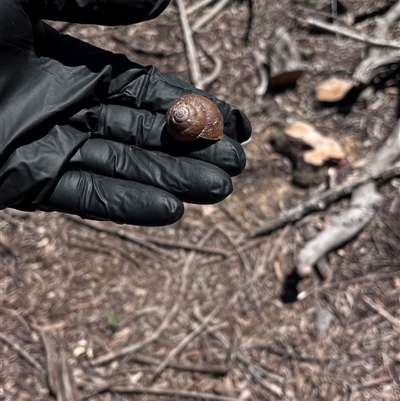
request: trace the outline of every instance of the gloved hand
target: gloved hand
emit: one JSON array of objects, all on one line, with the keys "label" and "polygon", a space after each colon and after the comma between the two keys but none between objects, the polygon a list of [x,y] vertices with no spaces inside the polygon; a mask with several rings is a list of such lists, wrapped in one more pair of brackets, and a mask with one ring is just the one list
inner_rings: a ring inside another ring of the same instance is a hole
[{"label": "gloved hand", "polygon": [[[156,17],[165,9],[170,0],[42,0],[0,0],[0,209],[8,207],[30,211],[38,209],[76,214],[84,218],[140,225],[162,225],[176,222],[183,214],[183,202],[203,204],[219,202],[232,192],[231,176],[241,173],[245,164],[245,155],[240,143],[250,138],[251,128],[248,119],[236,108],[217,99],[174,77],[162,74],[153,67],[144,67],[130,61],[124,56],[107,52],[68,36],[62,35],[40,20],[44,19],[107,25],[131,24]],[[203,94],[216,102],[224,118],[225,138],[215,143],[197,141],[193,143],[178,143],[165,131],[165,112],[172,101],[183,94],[192,92]]]}]

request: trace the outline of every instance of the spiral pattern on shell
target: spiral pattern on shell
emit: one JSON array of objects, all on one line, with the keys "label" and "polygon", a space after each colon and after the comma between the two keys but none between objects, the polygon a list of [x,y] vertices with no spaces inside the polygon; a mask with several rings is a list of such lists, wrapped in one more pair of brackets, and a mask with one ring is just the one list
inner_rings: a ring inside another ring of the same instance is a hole
[{"label": "spiral pattern on shell", "polygon": [[193,141],[200,137],[211,140],[217,140],[222,138],[223,134],[223,121],[221,113],[215,103],[208,99],[200,95],[194,94],[189,94],[181,97],[173,102],[167,112],[166,117],[167,130],[173,138],[183,142]]}]

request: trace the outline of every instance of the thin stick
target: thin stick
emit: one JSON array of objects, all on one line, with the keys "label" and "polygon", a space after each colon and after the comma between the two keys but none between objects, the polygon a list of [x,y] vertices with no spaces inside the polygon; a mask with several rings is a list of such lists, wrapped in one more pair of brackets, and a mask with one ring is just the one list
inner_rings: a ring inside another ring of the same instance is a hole
[{"label": "thin stick", "polygon": [[[162,333],[169,325],[172,320],[176,315],[178,313],[186,293],[190,268],[195,258],[196,251],[191,251],[182,270],[181,279],[181,285],[177,299],[170,311],[158,328],[153,334],[146,339],[137,343],[129,345],[119,350],[109,352],[92,360],[90,365],[95,366],[100,365],[111,361],[122,356],[133,353],[158,339]],[[213,227],[201,240],[198,245],[203,246],[214,233],[216,229]]]},{"label": "thin stick", "polygon": [[252,237],[269,234],[275,230],[284,226],[290,223],[294,223],[313,211],[321,210],[325,210],[329,204],[348,195],[356,188],[366,183],[371,180],[385,179],[389,179],[400,176],[400,166],[390,166],[383,171],[373,174],[364,174],[353,180],[344,183],[322,193],[314,198],[310,199],[282,214],[277,218],[272,220],[266,224],[253,231],[250,235]]},{"label": "thin stick", "polygon": [[176,356],[192,342],[194,338],[195,338],[201,334],[207,326],[221,310],[233,302],[228,302],[228,304],[224,304],[222,303],[216,306],[210,314],[205,318],[201,324],[180,342],[167,356],[159,365],[151,380],[152,383],[154,383],[164,370]]},{"label": "thin stick", "polygon": [[220,396],[212,394],[199,393],[195,392],[174,390],[162,389],[149,388],[132,386],[111,386],[105,386],[84,397],[85,401],[90,398],[97,394],[105,392],[123,393],[136,394],[150,394],[154,396],[170,396],[184,398],[191,398],[197,400],[222,401],[239,401],[238,398],[227,397],[225,396]]},{"label": "thin stick", "polygon": [[[177,370],[194,372],[205,373],[215,375],[226,375],[228,371],[228,366],[208,365],[198,365],[183,363],[174,363],[170,362],[172,363],[168,363],[168,367]],[[142,354],[137,353],[132,356],[132,360],[138,363],[150,365],[160,365],[161,361],[158,359]],[[211,330],[207,330],[208,333]]]},{"label": "thin stick", "polygon": [[15,310],[6,308],[4,307],[0,307],[0,312],[16,317],[20,322],[23,326],[31,338],[33,338],[33,334],[28,324],[24,318]]},{"label": "thin stick", "polygon": [[380,305],[374,302],[373,300],[366,296],[363,296],[363,300],[373,309],[377,312],[394,326],[395,328],[400,329],[400,320],[396,318],[393,316],[388,312]]},{"label": "thin stick", "polygon": [[204,46],[201,45],[202,49],[206,54],[207,56],[213,60],[214,64],[214,68],[212,72],[208,75],[206,77],[202,78],[202,84],[204,88],[205,88],[217,79],[220,74],[222,70],[223,63],[220,57],[216,55],[214,51],[210,49],[208,49]]},{"label": "thin stick", "polygon": [[262,96],[267,92],[269,83],[268,79],[268,75],[264,64],[266,63],[266,59],[259,51],[255,50],[253,53],[253,56],[255,61],[255,65],[259,75],[260,81],[258,85],[255,90],[255,94],[258,96]]},{"label": "thin stick", "polygon": [[200,18],[199,18],[195,24],[193,24],[193,30],[194,32],[198,32],[202,27],[214,19],[232,0],[221,0],[216,4],[205,14]]},{"label": "thin stick", "polygon": [[45,371],[41,365],[30,355],[20,347],[17,343],[13,341],[2,333],[0,333],[0,340],[1,340],[10,346],[22,357],[43,374],[45,373]]},{"label": "thin stick", "polygon": [[[120,238],[143,246],[155,252],[165,254],[175,260],[177,260],[177,256],[167,251],[163,252],[161,248],[152,246],[150,243],[176,249],[195,250],[199,252],[221,255],[225,257],[229,257],[230,253],[222,249],[212,248],[214,247],[199,246],[199,244],[181,243],[161,238],[152,237],[143,235],[139,235],[125,232],[119,228],[103,227],[97,223],[87,220],[82,220],[81,218],[74,216],[66,215],[63,217],[100,232],[103,232],[120,237]],[[151,256],[146,254],[147,258]]]},{"label": "thin stick", "polygon": [[194,13],[207,6],[215,0],[201,0],[203,1],[199,1],[192,5],[187,8],[187,15]]},{"label": "thin stick", "polygon": [[155,245],[149,242],[149,240],[145,237],[140,236],[127,232],[121,228],[105,227],[93,221],[88,220],[84,220],[79,217],[65,214],[64,218],[75,222],[79,224],[95,230],[99,232],[102,232],[117,236],[123,239],[143,246],[159,254],[161,254],[175,260],[179,258],[176,254],[173,253],[158,247]]},{"label": "thin stick", "polygon": [[315,27],[319,28],[328,32],[340,34],[349,38],[372,45],[376,46],[387,47],[391,47],[396,49],[400,49],[400,42],[396,41],[392,41],[379,38],[370,37],[358,32],[342,26],[335,25],[321,21],[312,17],[308,17],[304,19],[296,17],[294,18],[302,23],[305,23]]},{"label": "thin stick", "polygon": [[188,60],[188,65],[193,85],[200,89],[203,89],[202,82],[201,72],[199,63],[197,58],[196,51],[191,29],[190,28],[187,15],[185,6],[182,0],[176,0],[179,12],[180,20],[182,28],[185,43],[186,47],[186,52]]},{"label": "thin stick", "polygon": [[[102,253],[109,256],[115,257],[122,256],[139,269],[139,264],[136,259],[133,258],[129,253],[125,251],[121,248],[114,245],[112,247],[102,242],[97,245],[93,245],[80,241],[76,242],[69,240],[67,243],[69,247],[77,247],[83,250],[96,253]],[[78,239],[79,241],[79,236]]]},{"label": "thin stick", "polygon": [[352,388],[353,392],[355,390],[365,389],[366,388],[373,387],[389,382],[390,382],[394,380],[389,376],[384,376],[384,377],[369,381],[359,385],[353,386]]}]

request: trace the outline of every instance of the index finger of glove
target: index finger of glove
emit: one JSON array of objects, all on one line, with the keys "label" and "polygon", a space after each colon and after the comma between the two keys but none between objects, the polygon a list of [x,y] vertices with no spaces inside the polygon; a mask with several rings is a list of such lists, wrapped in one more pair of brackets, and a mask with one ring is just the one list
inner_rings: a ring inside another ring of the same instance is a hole
[{"label": "index finger of glove", "polygon": [[173,156],[188,157],[210,163],[220,168],[233,177],[243,172],[246,162],[245,152],[240,144],[226,136],[219,141],[198,140],[188,143],[178,142],[170,136],[165,127],[165,114],[151,113],[145,110],[138,110],[126,107],[114,105],[102,105],[82,110],[70,119],[69,123],[79,131],[84,132],[91,132],[93,136],[117,142],[136,146],[144,149],[163,152]]},{"label": "index finger of glove", "polygon": [[77,23],[107,25],[126,25],[156,18],[169,4],[170,0],[101,0],[85,0],[84,2],[80,0],[31,0],[32,9],[35,17],[42,19],[65,21]]},{"label": "index finger of glove", "polygon": [[165,114],[172,102],[182,95],[190,93],[196,93],[204,96],[215,102],[220,110],[224,121],[224,134],[241,143],[249,139],[252,131],[251,124],[249,120],[244,113],[234,106],[219,99],[209,93],[196,88],[192,85],[177,78],[166,74],[161,74],[156,68],[152,67],[147,69],[143,69],[142,74],[138,74],[138,70],[128,70],[112,80],[108,97],[108,101],[112,103],[147,110],[153,113]]}]

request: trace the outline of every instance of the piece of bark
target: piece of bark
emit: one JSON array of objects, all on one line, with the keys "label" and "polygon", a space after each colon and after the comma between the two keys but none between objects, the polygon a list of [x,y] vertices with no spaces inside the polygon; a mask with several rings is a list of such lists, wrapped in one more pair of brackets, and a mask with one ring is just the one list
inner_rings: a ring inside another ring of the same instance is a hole
[{"label": "piece of bark", "polygon": [[[351,240],[373,219],[376,210],[380,205],[382,201],[382,197],[378,192],[375,184],[372,179],[353,190],[349,207],[341,213],[330,217],[328,226],[313,239],[307,243],[299,253],[297,258],[296,269],[299,275],[303,277],[312,274],[314,265],[331,250],[335,249]],[[366,176],[376,176],[380,174],[400,157],[400,119],[389,138],[367,165],[365,170]]]},{"label": "piece of bark", "polygon": [[271,136],[271,144],[276,152],[280,153],[289,158],[293,165],[293,184],[303,187],[318,186],[327,179],[328,173],[328,167],[347,165],[347,163],[344,150],[338,142],[332,138],[325,136],[320,133],[310,124],[303,122],[297,121],[286,127],[278,127]]},{"label": "piece of bark", "polygon": [[300,76],[305,72],[307,65],[304,60],[302,52],[296,45],[293,39],[290,35],[287,29],[283,27],[278,27],[272,34],[269,39],[268,63],[269,69],[269,83],[271,87],[276,87],[287,86],[295,84]]},{"label": "piece of bark", "polygon": [[348,79],[333,77],[331,77],[317,85],[316,90],[316,99],[321,102],[337,102],[343,99],[354,85],[353,81]]}]

